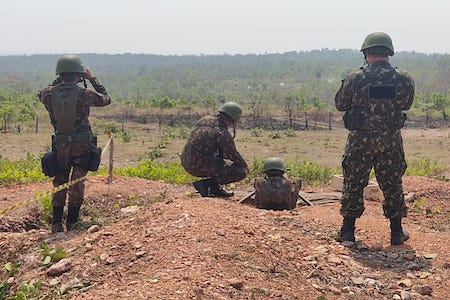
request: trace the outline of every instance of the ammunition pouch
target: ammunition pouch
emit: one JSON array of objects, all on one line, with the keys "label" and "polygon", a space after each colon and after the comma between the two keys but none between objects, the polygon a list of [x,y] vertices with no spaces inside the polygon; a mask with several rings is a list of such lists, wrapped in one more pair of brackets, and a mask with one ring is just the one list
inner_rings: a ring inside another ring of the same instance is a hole
[{"label": "ammunition pouch", "polygon": [[399,109],[400,110],[396,110],[394,115],[394,119],[392,123],[392,129],[399,129],[403,128],[405,123],[407,119],[407,117],[406,113],[403,113],[403,111]]},{"label": "ammunition pouch", "polygon": [[41,159],[41,165],[42,171],[45,175],[49,177],[53,177],[56,176],[58,169],[57,159],[56,156],[56,152],[52,151],[49,151],[45,153]]},{"label": "ammunition pouch", "polygon": [[[362,113],[362,107],[353,107],[344,113],[343,118],[345,128],[351,130],[362,130],[370,128],[370,124],[368,124],[364,121],[364,117]],[[396,109],[393,117],[389,117],[384,120],[384,128],[391,130],[400,129],[404,127],[405,122],[407,119],[407,115],[400,109]]]},{"label": "ammunition pouch", "polygon": [[97,171],[99,167],[101,159],[101,155],[102,149],[99,147],[95,147],[92,152],[89,153],[91,153],[91,157],[90,162],[88,168],[89,171]]},{"label": "ammunition pouch", "polygon": [[90,151],[80,157],[79,164],[83,169],[90,171],[97,171],[99,167],[101,159],[101,155],[102,149],[99,147],[97,147],[97,137],[93,136],[92,137],[92,146]]},{"label": "ammunition pouch", "polygon": [[362,111],[361,113],[362,108],[360,107],[353,107],[349,110],[345,111],[343,118],[345,128],[351,130],[363,129],[364,124],[363,120]]}]

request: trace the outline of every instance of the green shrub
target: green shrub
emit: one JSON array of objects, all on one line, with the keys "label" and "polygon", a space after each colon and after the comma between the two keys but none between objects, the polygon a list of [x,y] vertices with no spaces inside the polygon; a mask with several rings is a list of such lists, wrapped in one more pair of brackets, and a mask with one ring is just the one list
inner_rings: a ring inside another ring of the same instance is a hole
[{"label": "green shrub", "polygon": [[155,163],[151,160],[143,160],[139,162],[138,166],[129,166],[121,168],[115,169],[115,173],[120,175],[127,176],[138,177],[153,180],[162,180],[168,182],[177,183],[181,184],[188,183],[196,179],[187,173],[181,165],[181,164],[177,162],[159,163]]},{"label": "green shrub", "polygon": [[290,169],[287,173],[289,177],[299,177],[303,183],[308,185],[315,186],[324,184],[328,184],[331,179],[335,174],[339,172],[338,170],[327,167],[322,166],[316,163],[312,163],[307,161],[299,161],[294,163],[286,162],[287,168]]},{"label": "green shrub", "polygon": [[423,212],[425,207],[425,204],[427,199],[424,197],[420,197],[422,198],[415,199],[412,204],[411,209],[413,212],[418,213],[418,214]]},{"label": "green shrub", "polygon": [[42,285],[40,281],[36,280],[32,280],[29,282],[22,282],[19,289],[15,295],[6,299],[10,300],[36,300],[40,299],[40,292]]},{"label": "green shrub", "polygon": [[251,136],[257,137],[261,137],[263,132],[263,129],[258,127],[254,128],[252,128],[250,132]]},{"label": "green shrub", "polygon": [[269,137],[273,139],[278,139],[282,138],[282,136],[280,132],[278,131],[273,131],[269,133]]},{"label": "green shrub", "polygon": [[51,248],[44,242],[43,241],[40,245],[42,252],[43,258],[41,262],[39,262],[40,265],[45,266],[51,265],[53,263],[57,262],[66,257],[66,253],[64,249],[61,245],[55,245],[57,246]]},{"label": "green shrub", "polygon": [[295,129],[294,131],[292,128],[288,128],[288,129],[284,131],[285,136],[288,137],[295,137],[296,135]]},{"label": "green shrub", "polygon": [[444,174],[446,170],[446,167],[428,158],[418,158],[407,162],[408,166],[406,171],[406,175],[413,176],[420,176],[431,177],[440,179],[444,179]]},{"label": "green shrub", "polygon": [[121,132],[121,137],[123,142],[126,143],[130,142],[131,140],[131,136],[129,132],[125,130],[126,131]]},{"label": "green shrub", "polygon": [[[312,163],[307,161],[300,161],[292,163],[286,160],[286,165],[288,169],[287,176],[291,178],[296,177],[300,177],[303,183],[310,185],[315,186],[323,184],[327,184],[331,179],[333,175],[339,173],[338,170],[322,166],[316,163]],[[246,179],[246,183],[257,177],[263,176],[263,169],[265,158],[256,158],[249,164],[251,172]]]},{"label": "green shrub", "polygon": [[41,197],[40,196],[42,206],[43,208],[43,213],[42,213],[40,218],[42,223],[45,224],[47,224],[49,220],[49,218],[52,213],[53,208],[52,203],[52,195],[48,194],[46,194]]},{"label": "green shrub", "polygon": [[265,159],[266,158],[254,158],[252,162],[249,164],[250,172],[244,181],[244,182],[248,183],[253,179],[255,178],[263,175],[263,167]]},{"label": "green shrub", "polygon": [[42,172],[40,158],[33,155],[27,152],[27,158],[14,161],[9,160],[0,156],[0,185],[5,185],[15,183],[22,183],[48,180],[49,178],[45,176]]},{"label": "green shrub", "polygon": [[177,138],[177,134],[175,128],[173,127],[164,127],[162,128],[161,139],[167,141],[173,140]]},{"label": "green shrub", "polygon": [[154,160],[156,159],[164,156],[164,154],[159,145],[155,147],[148,153],[148,157],[150,160]]},{"label": "green shrub", "polygon": [[0,298],[1,300],[5,299],[6,296],[9,290],[9,286],[7,282],[5,281],[1,281],[0,284]]},{"label": "green shrub", "polygon": [[184,126],[179,126],[178,129],[178,136],[176,136],[180,139],[186,139],[188,138],[190,133],[190,129],[187,127],[183,125]]},{"label": "green shrub", "polygon": [[[15,263],[9,262],[4,265],[4,270],[8,277],[12,277],[18,271],[20,267],[20,263]],[[0,298],[1,300],[1,296]]]},{"label": "green shrub", "polygon": [[104,126],[104,133],[108,134],[113,133],[113,134],[117,133],[121,131],[121,126],[119,124],[113,123],[109,123]]}]

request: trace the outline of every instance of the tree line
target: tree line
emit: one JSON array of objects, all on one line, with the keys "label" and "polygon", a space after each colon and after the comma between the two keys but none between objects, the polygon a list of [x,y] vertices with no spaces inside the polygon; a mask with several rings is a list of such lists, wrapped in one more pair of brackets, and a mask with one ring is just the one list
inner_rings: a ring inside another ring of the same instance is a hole
[{"label": "tree line", "polygon": [[[176,114],[211,113],[223,102],[234,101],[244,105],[246,117],[256,124],[262,119],[283,116],[288,127],[295,127],[296,119],[317,113],[327,114],[334,111],[334,95],[338,88],[342,79],[351,71],[363,65],[363,57],[359,51],[350,49],[331,50],[322,49],[313,51],[289,52],[281,54],[245,55],[201,55],[169,56],[138,54],[78,54],[84,63],[90,67],[110,93],[122,118],[130,110],[146,111],[159,117],[158,122],[163,122],[163,114]],[[12,123],[20,123],[31,119],[42,110],[42,105],[38,105],[36,93],[55,78],[54,69],[59,55],[43,55],[17,56],[0,56],[0,116],[5,130]],[[416,81],[416,99],[410,114],[422,120],[423,126],[428,126],[436,122],[443,125],[448,122],[450,65],[450,54],[435,54],[429,55],[413,52],[399,52],[390,59],[392,64],[408,71]]]}]

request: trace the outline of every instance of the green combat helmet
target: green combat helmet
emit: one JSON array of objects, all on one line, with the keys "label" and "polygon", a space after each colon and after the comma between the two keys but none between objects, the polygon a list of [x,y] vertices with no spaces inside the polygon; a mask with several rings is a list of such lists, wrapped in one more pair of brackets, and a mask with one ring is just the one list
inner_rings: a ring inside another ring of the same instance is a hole
[{"label": "green combat helmet", "polygon": [[84,73],[85,71],[84,66],[83,66],[81,61],[77,56],[73,55],[65,55],[58,59],[56,67],[56,75],[69,72],[72,73]]},{"label": "green combat helmet", "polygon": [[368,50],[372,54],[377,54],[393,56],[394,54],[394,49],[392,41],[389,35],[383,32],[375,32],[368,35],[365,39],[361,47],[361,51]]},{"label": "green combat helmet", "polygon": [[234,102],[226,102],[220,107],[218,111],[225,114],[236,122],[239,120],[242,113],[242,107],[238,104]]},{"label": "green combat helmet", "polygon": [[263,172],[266,173],[267,171],[274,170],[285,172],[287,170],[283,159],[276,157],[270,157],[266,159],[264,163]]}]

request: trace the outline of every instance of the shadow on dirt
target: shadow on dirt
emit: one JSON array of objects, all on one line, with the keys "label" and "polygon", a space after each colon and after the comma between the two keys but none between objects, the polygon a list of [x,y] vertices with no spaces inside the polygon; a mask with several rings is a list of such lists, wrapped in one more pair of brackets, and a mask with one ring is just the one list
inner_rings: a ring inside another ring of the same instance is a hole
[{"label": "shadow on dirt", "polygon": [[389,247],[379,250],[374,250],[364,245],[357,242],[350,250],[349,255],[362,264],[374,269],[383,270],[388,270],[401,273],[415,271],[425,271],[431,269],[431,261],[425,258],[417,255],[415,250],[406,245]]},{"label": "shadow on dirt", "polygon": [[35,208],[30,208],[25,214],[17,215],[8,215],[0,216],[0,232],[25,232],[34,229],[39,229],[45,227],[41,221],[42,214],[39,210]]}]

